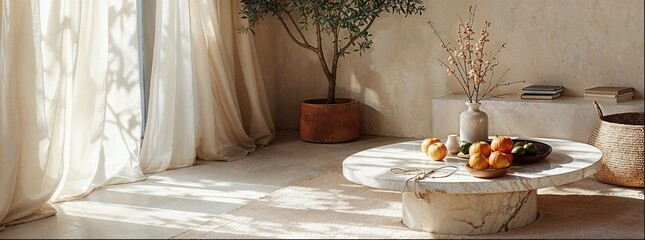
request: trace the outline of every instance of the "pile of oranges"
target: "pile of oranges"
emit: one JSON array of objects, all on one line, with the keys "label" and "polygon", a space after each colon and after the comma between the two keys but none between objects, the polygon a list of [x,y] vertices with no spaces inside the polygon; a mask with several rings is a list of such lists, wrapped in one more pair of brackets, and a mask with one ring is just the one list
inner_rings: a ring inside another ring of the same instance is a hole
[{"label": "pile of oranges", "polygon": [[[468,163],[472,168],[481,170],[488,169],[497,169],[508,168],[511,164],[513,160],[513,153],[514,145],[512,139],[506,136],[498,137],[500,136],[494,138],[490,144],[484,141],[481,141],[470,144],[468,149],[469,159]],[[447,147],[437,138],[427,138],[422,141],[421,148],[422,152],[428,156],[433,160],[438,161],[443,160],[447,155]]]},{"label": "pile of oranges", "polygon": [[512,151],[514,147],[512,139],[503,135],[502,137],[495,137],[490,144],[483,141],[473,143],[469,149],[469,165],[474,169],[482,170],[491,168],[494,169],[500,169],[509,167],[513,160],[513,156]]}]

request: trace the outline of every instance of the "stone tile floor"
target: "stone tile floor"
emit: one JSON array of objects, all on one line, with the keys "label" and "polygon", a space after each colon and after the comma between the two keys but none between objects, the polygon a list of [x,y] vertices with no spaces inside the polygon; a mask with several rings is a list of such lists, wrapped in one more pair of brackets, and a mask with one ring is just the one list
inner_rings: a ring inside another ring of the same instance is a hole
[{"label": "stone tile floor", "polygon": [[205,222],[215,216],[232,211],[279,189],[299,183],[333,168],[339,167],[347,156],[369,148],[404,141],[413,140],[408,138],[369,136],[362,136],[358,141],[339,144],[318,144],[308,143],[298,140],[298,131],[279,131],[275,141],[268,146],[260,148],[245,158],[231,162],[209,161],[197,161],[195,166],[146,175],[146,181],[102,187],[83,199],[56,204],[57,215],[33,222],[8,227],[0,233],[1,239],[32,238],[135,238],[139,239],[152,238],[169,238]]}]

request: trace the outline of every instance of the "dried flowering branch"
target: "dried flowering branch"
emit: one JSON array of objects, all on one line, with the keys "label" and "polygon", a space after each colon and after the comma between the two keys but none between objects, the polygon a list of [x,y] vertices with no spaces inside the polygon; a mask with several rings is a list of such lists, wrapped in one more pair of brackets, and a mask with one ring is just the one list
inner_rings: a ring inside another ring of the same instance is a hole
[{"label": "dried flowering branch", "polygon": [[[486,52],[486,47],[489,40],[489,33],[488,29],[492,24],[486,20],[483,30],[480,33],[479,38],[475,41],[476,34],[473,28],[476,6],[469,6],[469,17],[466,22],[458,15],[460,21],[457,28],[458,37],[457,38],[458,48],[451,47],[449,42],[445,42],[438,33],[432,22],[428,22],[441,43],[441,47],[449,54],[448,63],[438,59],[441,65],[447,69],[447,72],[450,77],[455,77],[468,98],[469,102],[477,102],[494,97],[508,95],[510,93],[491,96],[491,92],[498,87],[519,83],[523,83],[526,81],[504,82],[503,80],[510,68],[505,71],[498,79],[494,80],[494,76],[495,68],[500,64],[497,60],[497,55],[502,49],[506,47],[506,43],[501,44],[496,51],[492,51]],[[487,84],[485,90],[482,88],[482,84]],[[485,80],[488,76],[489,80]]]}]

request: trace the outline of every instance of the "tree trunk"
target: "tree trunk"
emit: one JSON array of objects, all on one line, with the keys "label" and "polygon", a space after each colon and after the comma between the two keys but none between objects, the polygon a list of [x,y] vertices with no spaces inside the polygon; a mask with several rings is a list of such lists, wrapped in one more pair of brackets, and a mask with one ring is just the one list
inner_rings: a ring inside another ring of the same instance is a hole
[{"label": "tree trunk", "polygon": [[334,76],[329,79],[328,80],[328,92],[326,102],[328,104],[333,104],[335,101],[335,94],[336,80],[335,76]]}]

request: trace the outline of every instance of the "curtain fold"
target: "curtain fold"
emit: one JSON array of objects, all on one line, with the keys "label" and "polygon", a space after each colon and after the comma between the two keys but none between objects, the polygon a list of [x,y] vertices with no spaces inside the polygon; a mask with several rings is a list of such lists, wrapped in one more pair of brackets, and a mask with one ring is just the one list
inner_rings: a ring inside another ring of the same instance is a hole
[{"label": "curtain fold", "polygon": [[2,1],[0,5],[0,150],[0,204],[0,231],[5,226],[53,215],[56,211],[47,202],[57,186],[61,171],[61,163],[50,157],[60,152],[52,148],[56,133],[48,129],[49,121],[46,106],[47,99],[42,71],[33,71],[43,67],[40,35],[33,32],[40,32],[39,9],[38,2],[26,1]]},{"label": "curtain fold", "polygon": [[34,0],[30,1],[0,1],[0,20],[0,157],[0,226],[12,225],[52,215],[56,212],[48,202],[76,199],[86,195],[96,188],[104,185],[142,180],[144,176],[138,164],[140,137],[140,94],[136,26],[136,2],[129,0],[114,1],[110,0],[83,1],[77,0],[43,1]]},{"label": "curtain fold", "polygon": [[[275,132],[269,109],[252,37],[248,35],[237,33],[237,29],[243,20],[237,14],[240,2],[195,0],[193,1],[157,2],[155,41],[151,83],[151,95],[146,134],[144,140],[141,158],[143,172],[156,172],[168,169],[192,165],[195,157],[207,160],[233,160],[241,158],[254,151],[257,145],[268,145],[275,137]],[[168,141],[164,136],[181,136],[182,141]],[[189,115],[180,115],[176,112],[179,107]],[[169,86],[180,86],[183,88],[173,88]],[[193,99],[192,103],[184,99]],[[177,44],[190,50],[182,49]]]},{"label": "curtain fold", "polygon": [[201,128],[199,132],[197,155],[200,159],[211,160],[233,160],[241,158],[254,151],[256,145],[267,145],[273,140],[275,133],[267,102],[262,78],[253,43],[249,35],[238,33],[237,29],[243,21],[238,14],[240,1],[215,1],[199,0],[190,2],[193,51],[195,62],[195,80],[198,85]]},{"label": "curtain fold", "polygon": [[212,160],[231,160],[244,157],[259,145],[270,144],[275,134],[251,35],[237,34],[239,2],[219,1],[158,1],[156,12],[156,28],[148,125],[144,142],[140,143],[141,113],[136,1],[132,0],[34,0],[14,1],[0,0],[0,228],[53,215],[56,211],[49,203],[81,198],[100,186],[144,180],[143,172],[152,172],[193,165],[196,157]]},{"label": "curtain fold", "polygon": [[[257,57],[255,46],[255,41],[252,34],[246,34],[234,33],[239,59],[239,65],[242,69],[236,67],[236,70],[243,80],[238,82],[245,84],[246,94],[242,101],[243,105],[247,106],[248,112],[242,112],[244,119],[248,119],[248,123],[249,135],[261,145],[266,145],[273,141],[275,134],[274,124],[271,115],[268,100],[260,67],[259,60]],[[241,1],[235,1],[232,8],[235,30],[243,25],[248,25],[248,21],[240,18],[237,14]]]},{"label": "curtain fold", "polygon": [[156,172],[193,165],[196,156],[195,147],[195,123],[196,118],[193,76],[190,35],[190,18],[188,12],[188,0],[178,0],[176,1],[160,1],[156,3],[155,34],[150,89],[150,94],[145,135],[140,158],[141,167],[144,172]]},{"label": "curtain fold", "polygon": [[54,1],[61,8],[62,17],[51,19],[59,21],[51,26],[63,26],[63,29],[51,29],[51,34],[62,35],[63,39],[59,44],[70,46],[60,56],[69,58],[57,60],[61,62],[67,62],[59,79],[67,84],[65,106],[68,117],[63,125],[68,128],[66,141],[68,152],[64,159],[64,175],[57,190],[52,197],[53,202],[69,200],[84,197],[96,188],[106,185],[137,181],[145,179],[140,167],[138,158],[139,152],[141,120],[141,108],[136,7],[136,1],[126,0],[99,0],[89,1],[70,0],[66,1]]}]

